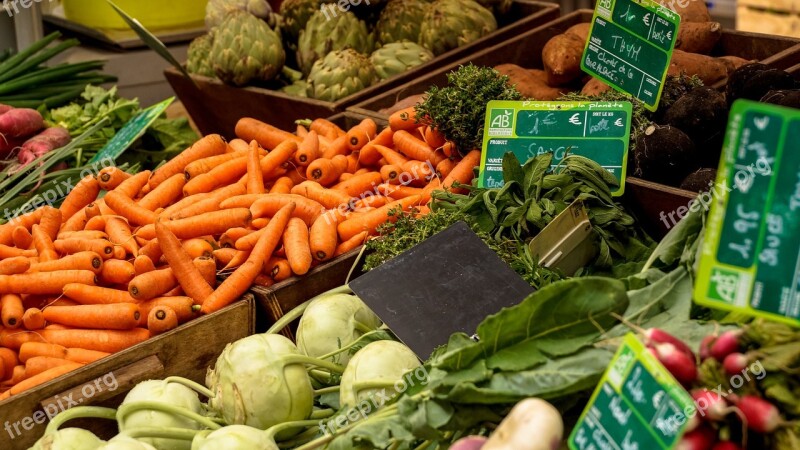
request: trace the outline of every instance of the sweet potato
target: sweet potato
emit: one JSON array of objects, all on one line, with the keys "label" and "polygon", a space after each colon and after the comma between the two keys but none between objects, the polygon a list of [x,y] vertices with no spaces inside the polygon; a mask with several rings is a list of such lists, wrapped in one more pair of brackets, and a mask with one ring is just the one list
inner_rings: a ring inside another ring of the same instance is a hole
[{"label": "sweet potato", "polygon": [[680,24],[676,46],[675,48],[686,52],[703,54],[706,55],[710,54],[712,50],[722,36],[722,28],[720,24],[716,22],[685,22]]},{"label": "sweet potato", "polygon": [[747,60],[743,58],[735,56],[721,56],[716,59],[726,65],[727,71],[729,76],[736,70],[741,67],[748,64],[755,62],[754,60]]},{"label": "sweet potato", "polygon": [[585,46],[585,40],[574,34],[561,34],[553,37],[546,43],[542,51],[542,58],[545,70],[547,74],[547,84],[551,86],[559,86],[567,84],[581,77],[582,73],[580,66],[581,60]]},{"label": "sweet potato", "polygon": [[587,41],[590,33],[591,27],[591,22],[584,22],[586,23],[581,23],[574,25],[567,30],[564,34],[571,34],[581,38],[585,42]]},{"label": "sweet potato", "polygon": [[544,83],[548,82],[547,81],[547,75],[545,71],[541,69],[528,69],[528,72],[534,77],[540,81]]},{"label": "sweet potato", "polygon": [[600,80],[596,78],[591,78],[591,80],[585,84],[582,90],[581,89],[581,94],[591,96],[596,96],[608,91],[612,89],[609,85]]},{"label": "sweet potato", "polygon": [[551,87],[529,72],[530,71],[514,64],[503,64],[495,67],[495,70],[509,77],[509,83],[514,86],[524,97],[544,101],[554,100],[560,97],[565,90],[561,88]]},{"label": "sweet potato", "polygon": [[727,69],[726,65],[715,58],[709,56],[686,52],[679,50],[675,50],[668,71],[668,75],[678,76],[682,74],[690,76],[696,75],[702,80],[705,85],[711,85],[727,77]]},{"label": "sweet potato", "polygon": [[659,0],[658,2],[662,5],[667,7],[680,15],[682,23],[691,22],[707,22],[711,21],[711,16],[704,0]]}]

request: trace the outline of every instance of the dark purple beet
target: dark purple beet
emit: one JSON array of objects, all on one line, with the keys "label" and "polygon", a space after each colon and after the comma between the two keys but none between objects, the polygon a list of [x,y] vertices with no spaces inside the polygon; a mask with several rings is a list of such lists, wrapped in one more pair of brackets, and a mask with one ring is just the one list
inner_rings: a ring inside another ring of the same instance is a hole
[{"label": "dark purple beet", "polygon": [[687,176],[680,185],[680,188],[686,190],[699,193],[708,191],[712,188],[717,176],[717,169],[711,168],[701,168]]},{"label": "dark purple beet", "polygon": [[647,180],[677,187],[686,176],[698,168],[698,159],[694,143],[685,133],[675,127],[652,124],[638,137],[634,150],[635,174]]}]

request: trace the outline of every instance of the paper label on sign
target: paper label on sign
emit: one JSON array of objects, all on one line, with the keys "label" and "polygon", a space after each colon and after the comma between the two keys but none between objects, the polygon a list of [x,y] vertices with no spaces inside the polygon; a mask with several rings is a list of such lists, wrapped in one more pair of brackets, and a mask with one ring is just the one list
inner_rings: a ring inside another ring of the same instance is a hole
[{"label": "paper label on sign", "polygon": [[631,95],[642,101],[647,109],[655,111],[659,102],[677,38],[680,16],[673,11],[650,0],[599,0],[594,13],[591,30],[581,61],[582,70],[596,77],[620,91]]},{"label": "paper label on sign", "polygon": [[619,449],[664,450],[673,448],[680,440],[688,423],[688,419],[697,413],[693,400],[688,393],[633,334],[628,333],[578,421],[569,438],[568,445],[573,450]]},{"label": "paper label on sign", "polygon": [[740,311],[800,326],[800,111],[744,100],[735,101],[731,111],[716,185],[712,191],[715,195],[709,215],[694,296],[698,303],[716,308]]},{"label": "paper label on sign", "polygon": [[175,97],[171,97],[142,111],[125,124],[116,134],[88,163],[109,159],[115,160],[143,135],[152,124],[169,106],[174,101]]},{"label": "paper label on sign", "polygon": [[632,107],[631,102],[551,102],[529,101],[490,101],[487,108],[478,186],[487,188],[501,187],[504,183],[502,171],[502,161],[504,153],[513,152],[521,163],[541,154],[553,152],[552,168],[562,160],[567,152],[590,158],[607,170],[619,181],[619,187],[611,193],[617,197],[623,194],[631,127]]}]

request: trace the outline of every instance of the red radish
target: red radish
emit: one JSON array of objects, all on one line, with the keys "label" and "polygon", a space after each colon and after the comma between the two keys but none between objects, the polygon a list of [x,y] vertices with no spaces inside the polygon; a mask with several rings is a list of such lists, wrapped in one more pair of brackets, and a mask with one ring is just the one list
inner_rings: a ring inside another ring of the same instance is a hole
[{"label": "red radish", "polygon": [[29,139],[24,143],[18,157],[18,162],[24,166],[28,164],[37,158],[51,151],[62,147],[68,144],[71,140],[69,133],[66,129],[59,127],[52,127],[45,130],[41,133]]},{"label": "red radish", "polygon": [[480,436],[469,436],[460,439],[450,446],[450,450],[480,450],[483,446],[487,439],[487,438]]},{"label": "red radish", "polygon": [[711,357],[711,347],[717,338],[717,335],[708,335],[703,338],[700,345],[699,352],[700,359],[704,360]]},{"label": "red radish", "polygon": [[732,375],[736,374],[743,373],[748,366],[749,362],[748,357],[744,354],[737,352],[735,352],[730,354],[725,357],[723,363],[723,367],[727,374]]},{"label": "red radish", "polygon": [[729,411],[729,406],[725,399],[718,394],[708,390],[704,389],[692,392],[692,398],[694,399],[698,414],[703,417],[713,421],[721,421],[726,417]]},{"label": "red radish", "polygon": [[15,109],[11,106],[0,103],[0,115],[1,115],[13,109]]},{"label": "red radish", "polygon": [[706,426],[702,426],[699,428],[685,434],[675,448],[675,450],[710,450],[716,439],[716,432],[710,427]]},{"label": "red radish", "polygon": [[742,450],[742,447],[739,445],[730,441],[720,441],[713,446],[712,450]]},{"label": "red radish", "polygon": [[13,109],[0,115],[0,134],[8,138],[19,138],[31,136],[44,127],[44,122],[40,113],[36,110],[24,108]]},{"label": "red radish", "polygon": [[726,356],[740,350],[738,339],[742,334],[744,330],[739,330],[738,329],[724,332],[715,340],[710,349],[711,356],[719,361],[723,361]]},{"label": "red radish", "polygon": [[679,339],[660,329],[656,328],[651,328],[644,331],[644,334],[649,343],[660,343],[658,344],[668,343],[674,345],[678,350],[695,359],[694,353],[689,346]]},{"label": "red radish", "polygon": [[778,410],[774,405],[763,399],[757,396],[751,395],[741,396],[736,406],[740,409],[746,419],[748,428],[760,433],[770,433],[776,430],[783,422],[783,420]]},{"label": "red radish", "polygon": [[697,368],[694,360],[684,353],[680,351],[672,344],[668,343],[655,345],[655,353],[657,358],[672,375],[683,385],[689,385],[697,380]]}]

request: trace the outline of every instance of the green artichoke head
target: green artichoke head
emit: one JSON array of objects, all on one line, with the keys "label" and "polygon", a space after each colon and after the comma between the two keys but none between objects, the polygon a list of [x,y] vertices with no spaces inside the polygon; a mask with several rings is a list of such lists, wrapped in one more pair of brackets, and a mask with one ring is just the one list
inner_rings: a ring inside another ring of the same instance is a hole
[{"label": "green artichoke head", "polygon": [[229,14],[235,11],[242,11],[247,12],[261,19],[267,19],[272,12],[271,6],[267,0],[209,0],[206,6],[206,13],[205,20],[206,26],[209,30],[221,24]]},{"label": "green artichoke head", "polygon": [[273,30],[266,22],[250,14],[243,12],[236,12],[229,15],[216,29],[210,56],[210,61],[217,76],[224,82],[238,86],[244,85],[254,81],[269,81],[275,78],[280,72],[285,62],[285,53],[279,34]]},{"label": "green artichoke head", "polygon": [[419,38],[420,30],[422,21],[431,3],[424,0],[390,0],[381,13],[375,27],[376,34],[380,43],[385,44],[392,42],[406,41],[417,42]]},{"label": "green artichoke head", "polygon": [[308,77],[308,83],[307,92],[309,97],[326,101],[333,102],[353,94],[375,83],[378,79],[375,69],[367,56],[352,49],[329,52],[325,57],[315,62]]},{"label": "green artichoke head", "polygon": [[438,56],[448,51],[469,43],[489,34],[497,29],[497,22],[491,11],[473,0],[436,0],[427,11],[420,27],[420,34],[418,42]]},{"label": "green artichoke head", "polygon": [[380,79],[386,79],[405,72],[411,68],[417,66],[434,58],[433,52],[415,43],[405,41],[403,42],[395,42],[386,44],[371,54],[370,59]]},{"label": "green artichoke head", "polygon": [[329,9],[316,11],[306,24],[305,29],[300,32],[297,54],[297,63],[304,74],[309,74],[314,63],[321,58],[335,50],[352,49],[359,53],[370,54],[374,48],[374,36],[369,31],[365,22],[359,19],[351,12],[341,12],[338,8],[334,10]]},{"label": "green artichoke head", "polygon": [[213,42],[213,33],[210,32],[193,40],[190,44],[188,50],[187,65],[187,69],[189,73],[210,77],[215,77],[216,75],[210,61],[210,55]]},{"label": "green artichoke head", "polygon": [[307,23],[313,14],[320,10],[320,0],[284,0],[280,6],[279,13],[282,18],[281,29],[283,35],[287,41],[292,43],[296,46],[300,33],[305,27]]}]

